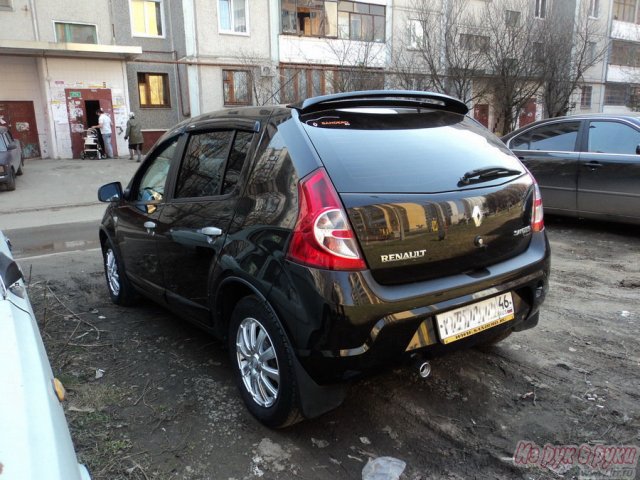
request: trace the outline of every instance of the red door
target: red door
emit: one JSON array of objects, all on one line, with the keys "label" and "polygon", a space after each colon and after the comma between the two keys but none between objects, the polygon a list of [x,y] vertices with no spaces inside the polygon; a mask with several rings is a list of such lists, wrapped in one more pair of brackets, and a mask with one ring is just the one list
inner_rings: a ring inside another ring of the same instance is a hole
[{"label": "red door", "polygon": [[38,133],[33,102],[29,101],[0,101],[0,125],[7,126],[14,138],[19,140],[21,144],[23,158],[37,158],[41,156]]},{"label": "red door", "polygon": [[[84,147],[84,140],[83,133],[88,128],[98,124],[97,116],[95,112],[98,108],[102,108],[106,114],[110,115],[112,120],[112,129],[115,133],[115,121],[112,109],[112,98],[110,89],[65,89],[65,94],[69,119],[69,123],[73,158],[80,158]],[[114,156],[118,156],[115,135],[112,134],[111,140]]]},{"label": "red door", "polygon": [[474,118],[483,125],[488,128],[489,124],[489,104],[476,104],[474,107]]},{"label": "red door", "polygon": [[535,120],[536,110],[536,102],[534,98],[530,99],[521,112],[519,118],[519,127],[527,125],[531,123]]}]

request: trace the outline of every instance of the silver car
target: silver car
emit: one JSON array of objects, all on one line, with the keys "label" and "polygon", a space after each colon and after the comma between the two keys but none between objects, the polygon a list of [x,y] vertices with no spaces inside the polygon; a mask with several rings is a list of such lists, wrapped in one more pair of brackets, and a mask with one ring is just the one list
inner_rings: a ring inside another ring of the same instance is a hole
[{"label": "silver car", "polygon": [[21,143],[13,138],[10,131],[5,126],[0,126],[0,185],[4,185],[7,190],[15,190],[16,186],[16,176],[22,175],[24,166],[24,161],[22,157]]},{"label": "silver car", "polygon": [[62,385],[54,378],[27,293],[22,274],[12,256],[7,238],[0,231],[0,393],[0,479],[91,480],[87,469],[78,463],[61,403],[64,393]]}]

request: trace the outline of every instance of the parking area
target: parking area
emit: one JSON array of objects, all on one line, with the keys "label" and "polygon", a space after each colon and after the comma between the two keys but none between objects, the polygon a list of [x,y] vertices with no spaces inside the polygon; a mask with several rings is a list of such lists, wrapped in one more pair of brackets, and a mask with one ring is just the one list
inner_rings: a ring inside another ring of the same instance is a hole
[{"label": "parking area", "polygon": [[393,369],[353,383],[343,406],[319,418],[277,431],[266,429],[246,411],[237,393],[224,345],[152,304],[142,301],[136,307],[124,308],[111,304],[104,282],[100,253],[95,249],[19,261],[30,282],[30,294],[53,368],[69,392],[66,410],[78,454],[97,479],[192,479],[297,478],[310,479],[359,478],[368,459],[390,455],[407,463],[401,479],[526,478],[574,478],[578,471],[514,465],[513,456],[519,441],[558,445],[640,445],[640,343],[640,227],[547,218],[547,229],[552,249],[551,287],[537,328],[513,335],[496,347],[464,351],[432,361],[432,376],[423,381],[412,368]]}]

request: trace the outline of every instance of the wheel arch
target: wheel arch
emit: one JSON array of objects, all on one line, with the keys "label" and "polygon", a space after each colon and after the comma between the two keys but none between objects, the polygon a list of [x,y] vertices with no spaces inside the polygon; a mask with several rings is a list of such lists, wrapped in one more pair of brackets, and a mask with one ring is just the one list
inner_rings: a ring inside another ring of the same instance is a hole
[{"label": "wheel arch", "polygon": [[254,295],[264,302],[273,313],[278,322],[282,325],[281,321],[266,297],[261,291],[248,281],[235,275],[231,274],[221,280],[216,290],[212,300],[212,309],[214,321],[214,329],[216,334],[221,338],[226,339],[228,332],[231,316],[235,307],[241,299],[247,296]]}]

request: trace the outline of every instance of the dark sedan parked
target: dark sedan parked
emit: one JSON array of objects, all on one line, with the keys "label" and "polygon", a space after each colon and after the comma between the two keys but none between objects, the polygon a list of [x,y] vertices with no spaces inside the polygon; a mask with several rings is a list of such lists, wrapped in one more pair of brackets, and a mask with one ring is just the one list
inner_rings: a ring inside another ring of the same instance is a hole
[{"label": "dark sedan parked", "polygon": [[0,126],[0,185],[5,185],[7,190],[15,190],[16,186],[16,176],[22,175],[23,171],[23,162],[20,143],[13,138],[9,130],[5,126]]},{"label": "dark sedan parked", "polygon": [[607,115],[602,113],[554,118],[538,121],[502,137],[507,145],[527,167],[537,180],[544,200],[544,208],[547,213],[640,224],[640,114]]},{"label": "dark sedan parked", "polygon": [[412,356],[428,375],[425,357],[473,345],[496,343],[511,333],[535,326],[548,283],[549,253],[539,191],[532,177],[497,137],[466,116],[467,106],[452,97],[422,92],[377,91],[338,94],[310,99],[292,107],[269,106],[229,109],[185,121],[160,138],[124,192],[118,182],[101,187],[98,198],[110,202],[99,230],[109,294],[116,304],[128,305],[139,292],[228,341],[232,365],[243,400],[253,415],[270,427],[281,427],[336,407],[344,398],[344,380]]}]

